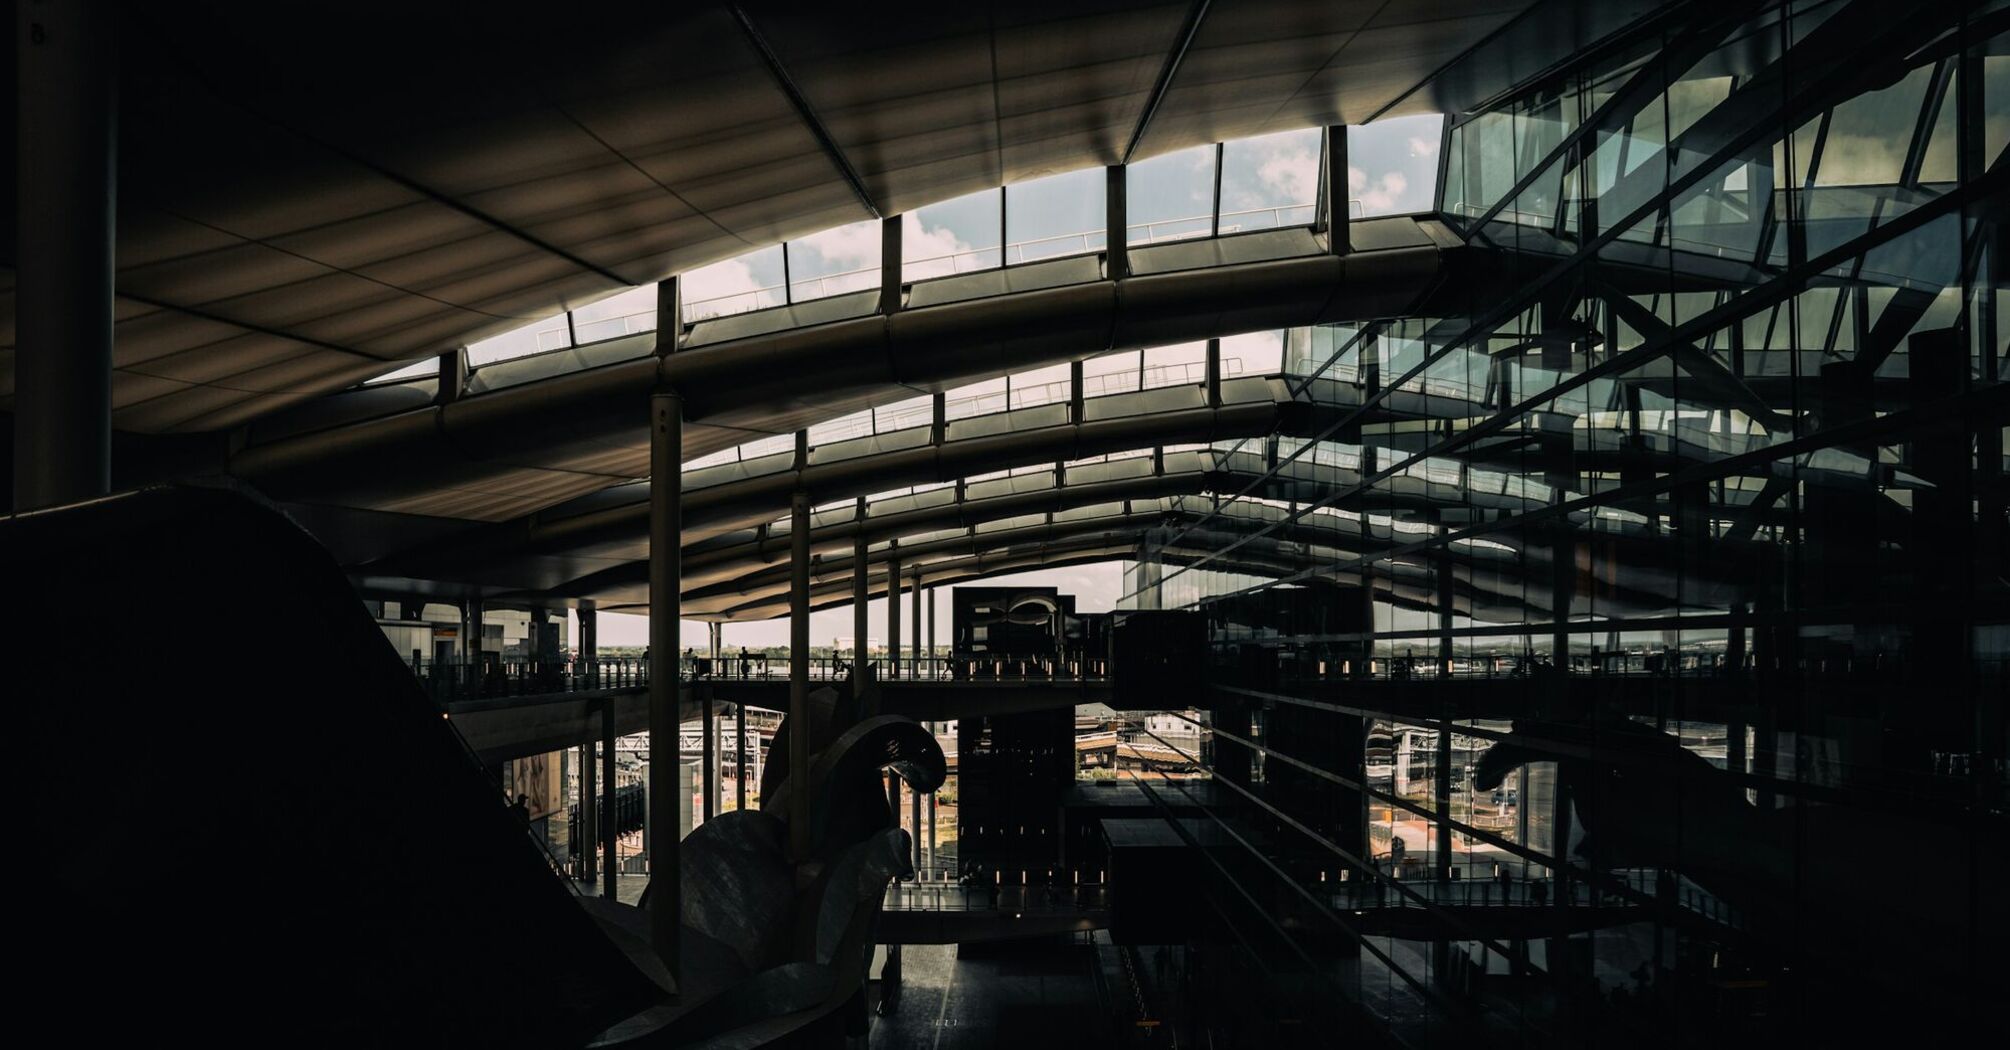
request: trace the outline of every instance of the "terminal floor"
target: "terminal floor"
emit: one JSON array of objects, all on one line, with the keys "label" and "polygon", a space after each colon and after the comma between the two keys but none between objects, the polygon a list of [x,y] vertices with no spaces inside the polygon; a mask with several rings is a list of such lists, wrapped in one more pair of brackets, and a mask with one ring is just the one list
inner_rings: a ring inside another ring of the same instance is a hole
[{"label": "terminal floor", "polygon": [[[869,1046],[876,1050],[988,1050],[994,1048],[1063,1047],[1107,1043],[1107,1022],[1098,1005],[1093,969],[1097,964],[1093,946],[1044,941],[972,945],[911,945],[904,947],[902,993],[897,1010],[889,1016],[874,1016]],[[875,979],[869,989],[869,1002],[878,1003],[879,985]],[[877,976],[885,956],[877,951],[872,972]]]},{"label": "terminal floor", "polygon": [[[640,874],[622,875],[617,878],[616,900],[623,904],[636,905],[641,904],[641,897],[648,884],[648,876]],[[597,881],[590,883],[575,879],[572,883],[583,897],[601,897],[601,884]]]}]

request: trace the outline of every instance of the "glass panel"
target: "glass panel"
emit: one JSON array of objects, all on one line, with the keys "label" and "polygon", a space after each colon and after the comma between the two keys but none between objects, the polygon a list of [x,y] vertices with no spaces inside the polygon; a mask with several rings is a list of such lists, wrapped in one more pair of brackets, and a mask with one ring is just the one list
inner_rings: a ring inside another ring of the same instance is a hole
[{"label": "glass panel", "polygon": [[1126,216],[1129,244],[1141,244],[1208,236],[1212,232],[1216,148],[1211,145],[1192,148],[1132,163],[1127,168]]},{"label": "glass panel", "polygon": [[1010,401],[1014,409],[1068,401],[1072,391],[1072,367],[1066,363],[1018,373],[1010,377]]},{"label": "glass panel", "polygon": [[470,366],[477,367],[483,364],[564,348],[571,345],[566,316],[559,314],[508,332],[469,344],[468,355]]},{"label": "glass panel", "polygon": [[1206,342],[1194,342],[1147,349],[1142,352],[1143,368],[1143,384],[1144,388],[1197,384],[1206,381]]},{"label": "glass panel", "polygon": [[1221,375],[1225,379],[1241,376],[1258,376],[1275,374],[1281,371],[1285,333],[1281,331],[1264,331],[1225,337],[1221,341]]},{"label": "glass panel", "polygon": [[685,321],[689,323],[783,305],[785,301],[783,285],[783,248],[778,244],[683,274],[681,291]]},{"label": "glass panel", "polygon": [[637,287],[573,311],[573,322],[576,338],[582,345],[629,334],[655,330],[658,289],[653,285]]},{"label": "glass panel", "polygon": [[1141,352],[1131,351],[1092,358],[1084,362],[1084,396],[1089,398],[1139,389],[1141,360]]},{"label": "glass panel", "polygon": [[903,216],[903,280],[911,282],[1000,266],[1001,259],[1003,190],[988,190],[921,208]]},{"label": "glass panel", "polygon": [[1316,128],[1225,142],[1222,154],[1220,233],[1225,234],[1255,230],[1308,225],[1316,221],[1321,166],[1320,153],[1324,135]]},{"label": "glass panel", "polygon": [[1006,188],[1007,264],[1015,264],[1100,250],[1106,242],[1106,169],[1092,168],[1010,185]]},{"label": "glass panel", "polygon": [[947,421],[1005,411],[1007,407],[1007,381],[1004,376],[951,389],[946,392],[945,417]]},{"label": "glass panel", "polygon": [[787,243],[791,302],[801,302],[852,292],[877,288],[880,280],[882,229],[880,220],[866,220],[828,230]]},{"label": "glass panel", "polygon": [[1348,128],[1348,213],[1354,218],[1431,211],[1435,202],[1444,118],[1436,113],[1386,119]]},{"label": "glass panel", "polygon": [[440,367],[437,359],[428,358],[399,368],[366,381],[364,385],[373,385],[383,383],[398,382],[403,380],[437,375]]}]

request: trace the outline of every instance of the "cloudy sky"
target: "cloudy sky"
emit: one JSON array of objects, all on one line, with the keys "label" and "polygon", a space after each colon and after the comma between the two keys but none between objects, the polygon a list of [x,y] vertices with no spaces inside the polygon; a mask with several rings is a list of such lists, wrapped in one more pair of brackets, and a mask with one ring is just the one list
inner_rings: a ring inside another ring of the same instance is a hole
[{"label": "cloudy sky", "polygon": [[[904,278],[915,280],[999,266],[1002,242],[1013,264],[1104,247],[1104,173],[1098,167],[1018,183],[1003,190],[990,190],[918,209],[903,216]],[[1321,132],[1315,128],[1229,142],[1221,155],[1222,231],[1306,224],[1314,219],[1319,184]],[[1371,216],[1423,211],[1433,207],[1441,117],[1432,115],[1393,119],[1349,130],[1349,197],[1354,215]],[[1132,244],[1204,234],[1210,229],[1216,150],[1205,145],[1132,164],[1127,205]],[[787,272],[798,300],[875,286],[880,257],[879,224],[871,219],[789,242]],[[728,313],[780,304],[784,247],[776,245],[686,274],[683,300],[694,317],[709,312]]]},{"label": "cloudy sky", "polygon": [[[917,209],[903,217],[904,277],[914,280],[999,266],[1002,249],[1013,263],[1104,248],[1104,171],[1094,168],[1038,179]],[[1221,153],[1222,232],[1300,225],[1313,221],[1320,179],[1320,131],[1307,129],[1226,143]],[[1421,212],[1434,207],[1441,117],[1432,115],[1392,119],[1348,130],[1350,212],[1357,217]],[[1211,145],[1146,159],[1130,166],[1128,196],[1130,242],[1140,244],[1206,234],[1212,224],[1216,153]],[[870,219],[798,239],[787,246],[787,278],[798,301],[876,286],[880,255],[878,222]],[[776,245],[685,274],[683,293],[688,316],[739,312],[783,303],[784,246]],[[1015,574],[992,581],[1056,587],[1077,597],[1081,611],[1108,611],[1121,593],[1121,566],[1113,564]],[[583,342],[637,329],[630,315],[644,314],[642,327],[653,326],[653,288],[639,288],[574,312]],[[1279,349],[1275,332],[1225,339],[1225,357],[1236,356],[1251,373],[1274,370]],[[539,332],[551,339],[549,320],[469,349],[477,362],[536,351]],[[728,645],[787,645],[787,620],[726,625]],[[601,641],[608,645],[643,645],[648,618],[607,613],[601,615]],[[812,637],[818,645],[851,636],[851,611],[843,608],[812,614]],[[685,646],[701,648],[708,643],[705,624],[688,621],[681,627]],[[874,641],[885,639],[885,602],[875,600],[868,611]],[[938,641],[948,642],[949,594],[937,594]]]}]

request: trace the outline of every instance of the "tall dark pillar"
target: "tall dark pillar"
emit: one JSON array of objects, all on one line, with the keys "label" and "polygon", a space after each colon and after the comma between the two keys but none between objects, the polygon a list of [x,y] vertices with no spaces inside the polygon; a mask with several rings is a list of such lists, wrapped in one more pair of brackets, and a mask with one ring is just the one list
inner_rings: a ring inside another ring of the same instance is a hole
[{"label": "tall dark pillar", "polygon": [[483,668],[482,638],[485,615],[485,603],[480,597],[471,597],[463,603],[463,620],[462,635],[464,640],[462,650],[465,667],[465,681],[469,689],[477,695],[482,691]]},{"label": "tall dark pillar", "polygon": [[550,657],[545,642],[549,620],[549,613],[547,608],[541,604],[532,606],[529,611],[528,634],[526,645],[526,654],[534,672],[542,673],[546,668]]},{"label": "tall dark pillar", "polygon": [[[861,694],[864,688],[868,652],[869,546],[866,530],[867,505],[864,497],[857,500],[856,529],[853,548],[853,600],[854,653],[852,673],[855,696]],[[869,716],[877,711],[866,711]]]},{"label": "tall dark pillar", "polygon": [[911,610],[910,644],[912,667],[910,677],[918,679],[923,671],[923,611],[922,604],[923,598],[921,577],[917,574],[910,587],[912,599]]},{"label": "tall dark pillar", "polygon": [[579,818],[570,831],[580,857],[577,877],[590,886],[597,878],[596,848],[598,841],[596,816],[597,796],[597,764],[594,744],[589,739],[578,747],[579,787],[577,798]]},{"label": "tall dark pillar", "polygon": [[458,400],[465,394],[470,370],[465,346],[439,355],[435,404],[448,404]]},{"label": "tall dark pillar", "polygon": [[586,676],[592,685],[597,687],[598,665],[597,642],[597,607],[592,599],[581,600],[577,613],[579,625],[579,633],[575,673]]},{"label": "tall dark pillar", "polygon": [[736,779],[735,810],[743,810],[747,808],[747,752],[746,703],[734,703],[736,744],[735,749],[735,773]]},{"label": "tall dark pillar", "polygon": [[[1451,823],[1452,767],[1452,720],[1447,716],[1439,731],[1436,751],[1435,790],[1437,808],[1435,877],[1440,881],[1449,880],[1452,862],[1453,840]],[[1452,663],[1455,583],[1452,557],[1448,553],[1435,564],[1438,587],[1436,598],[1439,636],[1436,656],[1438,685],[1441,694],[1449,694]]]},{"label": "tall dark pillar", "polygon": [[680,893],[678,805],[689,806],[679,774],[679,639],[681,568],[681,506],[682,398],[674,392],[660,391],[651,396],[650,580],[648,729],[650,758],[648,775],[651,810],[646,844],[651,876],[648,923],[652,942],[679,988]]},{"label": "tall dark pillar", "polygon": [[102,496],[110,490],[111,398],[116,192],[116,34],[112,4],[74,0],[16,4],[18,65],[16,313],[14,377],[14,507],[20,511]]},{"label": "tall dark pillar", "polygon": [[901,563],[898,554],[898,549],[896,544],[889,552],[886,596],[888,624],[888,663],[886,679],[897,680],[900,676],[901,653],[900,632]]},{"label": "tall dark pillar", "polygon": [[916,789],[909,792],[911,813],[910,824],[913,829],[911,839],[911,861],[918,874],[923,865],[922,844],[922,793]]},{"label": "tall dark pillar", "polygon": [[1128,276],[1127,167],[1119,164],[1106,167],[1106,276],[1114,281]]},{"label": "tall dark pillar", "polygon": [[618,786],[615,723],[612,699],[601,699],[599,703],[601,722],[601,809],[603,816],[599,829],[603,843],[602,898],[609,900],[617,900],[619,865],[618,845],[620,830],[620,820],[617,808]]},{"label": "tall dark pillar", "polygon": [[882,219],[881,234],[882,245],[881,280],[879,313],[889,316],[900,309],[902,296],[902,220],[900,216],[888,216]]},{"label": "tall dark pillar", "polygon": [[1337,256],[1351,252],[1350,224],[1351,219],[1347,130],[1346,125],[1336,125],[1326,128],[1326,155],[1325,162],[1327,182],[1325,189],[1330,251]]},{"label": "tall dark pillar", "polygon": [[799,861],[807,856],[809,845],[809,793],[808,788],[809,748],[807,698],[809,693],[810,601],[809,570],[810,557],[811,505],[809,494],[799,489],[791,497],[791,562],[790,625],[789,761],[791,856]]},{"label": "tall dark pillar", "polygon": [[703,735],[701,747],[702,799],[702,809],[704,820],[710,820],[718,814],[718,788],[719,782],[716,749],[717,722],[715,716],[715,707],[710,683],[696,685],[695,689],[702,692],[701,701],[702,712],[701,729]]}]

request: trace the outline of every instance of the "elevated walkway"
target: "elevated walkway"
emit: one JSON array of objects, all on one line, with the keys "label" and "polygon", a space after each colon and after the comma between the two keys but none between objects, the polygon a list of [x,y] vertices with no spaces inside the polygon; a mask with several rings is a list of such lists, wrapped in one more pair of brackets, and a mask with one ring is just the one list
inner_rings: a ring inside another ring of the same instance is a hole
[{"label": "elevated walkway", "polygon": [[[489,762],[560,750],[602,737],[604,712],[611,710],[615,736],[639,733],[647,730],[648,676],[640,661],[606,661],[593,668],[564,662],[545,669],[517,669],[471,679],[462,666],[419,665],[419,677],[474,750]],[[1080,668],[1022,666],[1017,673],[958,680],[946,661],[935,660],[905,671],[922,677],[879,682],[883,711],[925,722],[1053,709],[1109,700],[1112,693],[1108,674],[1082,673]],[[742,671],[734,660],[721,676],[685,677],[680,683],[679,720],[685,722],[701,721],[707,695],[718,705],[737,704],[778,712],[787,710],[789,686],[786,664],[760,659]],[[812,664],[812,683],[844,681],[849,670],[827,659]]]}]

